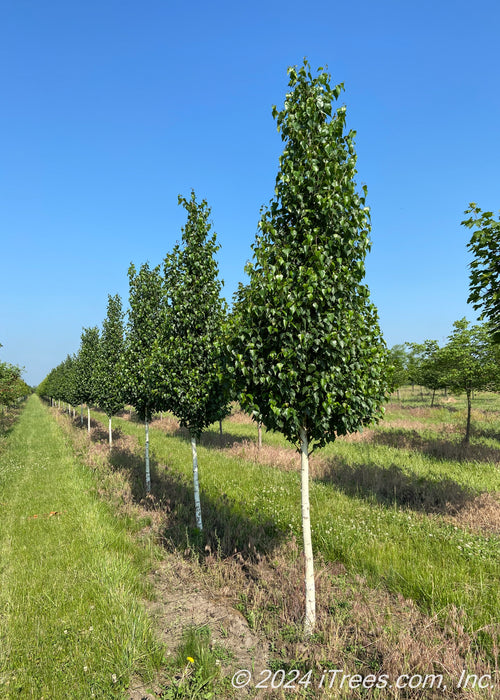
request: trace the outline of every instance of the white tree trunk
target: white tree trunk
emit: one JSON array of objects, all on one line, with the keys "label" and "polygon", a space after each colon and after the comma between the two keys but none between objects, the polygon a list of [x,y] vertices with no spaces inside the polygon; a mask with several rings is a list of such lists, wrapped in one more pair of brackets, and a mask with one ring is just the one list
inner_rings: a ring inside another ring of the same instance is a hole
[{"label": "white tree trunk", "polygon": [[309,466],[308,443],[307,435],[305,429],[301,428],[300,432],[301,444],[301,498],[302,520],[305,564],[305,590],[306,598],[305,615],[304,632],[306,636],[310,636],[314,629],[316,621],[315,587],[314,572],[314,565],[312,545],[310,515],[309,490]]},{"label": "white tree trunk", "polygon": [[109,446],[111,449],[112,445],[112,420],[110,416],[109,418]]},{"label": "white tree trunk", "polygon": [[146,493],[149,494],[151,493],[151,483],[150,470],[149,447],[149,424],[147,418],[145,421],[145,428],[146,442],[145,449],[146,471]]},{"label": "white tree trunk", "polygon": [[191,435],[191,442],[193,462],[193,475],[194,493],[195,505],[196,521],[198,529],[201,530],[203,529],[201,512],[200,493],[199,489],[198,466],[197,456],[196,439],[194,435]]},{"label": "white tree trunk", "polygon": [[90,422],[90,408],[87,404],[87,408],[88,428],[88,433],[90,434],[91,427]]}]

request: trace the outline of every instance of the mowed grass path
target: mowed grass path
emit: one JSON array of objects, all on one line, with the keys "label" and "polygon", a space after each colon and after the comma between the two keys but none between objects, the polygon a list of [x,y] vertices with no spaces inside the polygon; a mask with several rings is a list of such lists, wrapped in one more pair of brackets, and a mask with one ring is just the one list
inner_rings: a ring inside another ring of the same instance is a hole
[{"label": "mowed grass path", "polygon": [[[326,480],[312,480],[310,489],[313,538],[315,547],[327,560],[343,562],[351,573],[362,573],[374,587],[381,585],[415,600],[426,613],[439,617],[443,624],[459,610],[467,631],[482,645],[491,650],[491,635],[497,637],[500,620],[500,538],[467,531],[421,510],[378,501],[363,493],[351,493]],[[271,522],[277,533],[301,536],[300,505],[300,475],[228,455],[221,451],[200,446],[198,450],[203,515],[207,522],[221,520],[211,515],[211,511],[224,511],[230,502],[233,522],[239,518],[242,539],[261,522]],[[431,488],[433,481],[456,479],[457,486],[473,485],[478,491],[499,488],[498,464],[453,463],[382,445],[344,444],[339,443],[327,449],[327,455],[335,450],[341,459],[365,468],[375,465],[382,472],[398,463],[411,478],[412,489]],[[189,490],[191,481],[191,457],[189,444],[180,437],[168,435],[155,428],[154,423],[150,433],[151,450],[159,469],[153,471],[153,489],[161,487],[162,480],[178,474]],[[113,424],[144,443],[144,426],[116,418]],[[227,430],[243,433],[249,427],[256,437],[256,426],[228,426]],[[94,412],[94,417],[104,422],[102,414]],[[279,436],[271,436],[272,441],[280,441]],[[194,524],[194,514],[188,524]]]},{"label": "mowed grass path", "polygon": [[162,663],[162,652],[155,638],[141,600],[146,592],[144,582],[148,563],[146,553],[134,543],[126,527],[95,494],[94,475],[76,460],[67,439],[36,396],[32,395],[0,454],[0,698],[69,699],[122,698],[133,674],[141,673],[147,676]]}]

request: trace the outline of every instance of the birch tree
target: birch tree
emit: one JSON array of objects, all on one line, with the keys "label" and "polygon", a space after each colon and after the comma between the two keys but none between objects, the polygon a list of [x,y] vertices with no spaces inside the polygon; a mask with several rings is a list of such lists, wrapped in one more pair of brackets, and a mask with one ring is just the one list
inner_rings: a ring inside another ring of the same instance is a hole
[{"label": "birch tree", "polygon": [[272,108],[284,146],[276,181],[275,196],[268,207],[263,210],[259,225],[260,232],[253,247],[253,260],[246,268],[249,279],[248,286],[240,286],[236,296],[232,352],[234,360],[234,377],[244,409],[261,416],[266,428],[282,432],[296,447],[301,457],[301,484],[302,522],[305,563],[305,634],[310,636],[315,626],[315,587],[309,499],[309,457],[314,449],[370,423],[380,415],[387,390],[386,349],[379,328],[376,310],[369,300],[369,291],[363,283],[365,256],[369,249],[370,212],[365,205],[366,188],[359,194],[354,181],[356,159],[353,130],[345,133],[346,111],[344,106],[332,110],[344,85],[330,87],[330,75],[322,69],[313,78],[308,62],[302,66],[289,68],[289,89],[282,111]]},{"label": "birch tree", "polygon": [[181,425],[189,429],[192,452],[196,522],[199,529],[203,529],[200,499],[198,470],[197,443],[203,430],[212,423],[220,420],[228,411],[228,398],[220,377],[220,363],[223,329],[227,307],[221,296],[222,283],[218,277],[218,267],[215,256],[219,249],[215,232],[211,234],[210,209],[204,199],[198,204],[193,190],[189,200],[179,196],[179,203],[187,210],[187,224],[182,230],[182,245],[176,245],[171,253],[166,256],[164,263],[165,288],[167,297],[166,322],[169,338],[159,353],[158,362],[163,368],[163,376],[167,378],[167,383],[163,385],[163,393],[166,405],[177,417]]},{"label": "birch tree", "polygon": [[139,417],[145,424],[145,488],[148,495],[151,491],[151,483],[149,449],[149,425],[154,411],[164,409],[158,390],[161,381],[161,375],[155,361],[163,337],[165,293],[160,266],[151,269],[146,262],[140,268],[138,272],[132,263],[128,269],[129,283],[129,309],[125,347],[121,364],[125,400],[135,408]]},{"label": "birch tree", "polygon": [[97,393],[96,370],[99,354],[99,331],[97,327],[83,328],[81,338],[81,342],[76,362],[75,373],[75,398],[80,404],[87,403],[87,429],[90,434],[90,404],[97,402]]},{"label": "birch tree", "polygon": [[124,408],[123,391],[123,385],[120,362],[123,351],[123,315],[121,299],[119,295],[112,296],[108,295],[107,315],[103,323],[99,349],[99,360],[97,370],[97,384],[98,404],[108,417],[109,445],[112,448],[112,417]]}]

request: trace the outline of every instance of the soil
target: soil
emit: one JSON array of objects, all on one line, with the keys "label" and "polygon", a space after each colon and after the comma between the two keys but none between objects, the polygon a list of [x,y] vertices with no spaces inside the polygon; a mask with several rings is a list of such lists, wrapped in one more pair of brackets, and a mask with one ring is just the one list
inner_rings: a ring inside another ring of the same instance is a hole
[{"label": "soil", "polygon": [[[156,625],[160,639],[164,643],[167,655],[174,654],[182,639],[183,630],[192,626],[198,627],[209,626],[211,646],[227,650],[227,654],[221,661],[221,676],[229,678],[239,669],[252,669],[255,676],[267,667],[268,651],[267,642],[250,630],[246,619],[234,606],[234,599],[230,596],[219,595],[215,596],[207,590],[203,590],[199,581],[193,581],[187,564],[178,559],[174,561],[167,558],[151,575],[151,582],[154,588],[156,600],[148,604],[150,614]],[[145,686],[139,681],[132,682],[128,692],[128,700],[156,700],[161,697],[161,678],[152,689]],[[246,696],[250,691],[245,688],[238,690],[238,696]]]}]

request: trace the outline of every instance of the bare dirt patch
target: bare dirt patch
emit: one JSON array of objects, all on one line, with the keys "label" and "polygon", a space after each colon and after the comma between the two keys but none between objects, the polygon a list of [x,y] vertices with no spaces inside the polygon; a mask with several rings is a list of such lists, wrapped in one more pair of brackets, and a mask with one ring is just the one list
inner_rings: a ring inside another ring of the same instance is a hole
[{"label": "bare dirt patch", "polygon": [[234,606],[237,600],[234,590],[227,586],[220,588],[214,587],[211,576],[199,577],[199,565],[170,554],[152,574],[152,580],[157,600],[149,605],[150,611],[160,632],[160,636],[167,649],[167,654],[173,653],[180,643],[183,630],[189,626],[201,627],[206,625],[210,628],[212,644],[226,649],[231,659],[222,662],[222,674],[231,676],[236,670],[244,668],[254,668],[259,672],[267,667],[268,647],[266,640],[251,630],[246,619]]}]

